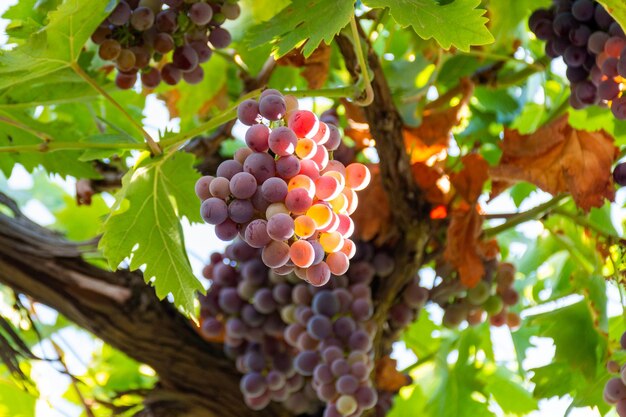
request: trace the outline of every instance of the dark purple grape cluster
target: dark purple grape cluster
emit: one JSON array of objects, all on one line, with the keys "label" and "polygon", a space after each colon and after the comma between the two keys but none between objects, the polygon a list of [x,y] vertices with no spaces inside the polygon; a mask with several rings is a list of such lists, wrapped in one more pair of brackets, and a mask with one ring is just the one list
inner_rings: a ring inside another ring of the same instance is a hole
[{"label": "dark purple grape cluster", "polygon": [[335,124],[339,120],[330,112],[320,118],[311,111],[298,109],[298,100],[292,96],[283,96],[278,90],[268,89],[261,94],[259,100],[245,100],[238,106],[238,120],[249,127],[245,135],[246,147],[239,149],[232,159],[221,162],[214,176],[203,176],[196,184],[196,194],[202,200],[201,215],[207,223],[214,225],[217,238],[230,241],[239,235],[251,246],[262,249],[262,261],[279,274],[294,273],[309,284],[320,286],[326,284],[332,275],[343,275],[348,269],[355,247],[351,237],[354,231],[354,224],[351,217],[358,205],[357,191],[363,190],[370,183],[371,175],[364,163],[352,162],[346,166],[338,160],[332,160],[330,152],[337,150],[343,142],[341,132]]},{"label": "dark purple grape cluster", "polygon": [[[280,402],[295,413],[311,413],[325,406],[323,417],[357,417],[376,406],[388,410],[392,401],[388,394],[380,399],[371,379],[374,363],[373,339],[377,328],[372,320],[373,310],[371,284],[375,277],[382,278],[393,273],[394,263],[392,257],[368,244],[358,243],[359,250],[346,273],[319,287],[305,283],[293,274],[278,275],[263,263],[260,249],[254,249],[240,239],[228,246],[224,254],[213,254],[203,274],[212,281],[207,295],[201,298],[201,330],[206,337],[214,339],[223,337],[225,352],[235,360],[238,370],[244,374],[240,386],[246,402],[253,409],[263,409],[271,400]],[[414,307],[417,303],[412,296],[406,296]],[[424,297],[420,295],[421,306]]]},{"label": "dark purple grape cluster", "polygon": [[[236,19],[240,14],[240,8],[236,0],[121,0],[105,21],[96,30],[90,39],[99,46],[98,54],[103,60],[114,61],[117,69],[116,84],[121,89],[133,88],[139,76],[145,88],[156,88],[162,81],[170,85],[176,85],[182,80],[190,84],[197,84],[205,77],[201,64],[210,59],[214,49],[226,48],[231,42],[231,34],[220,26],[228,19]],[[163,59],[166,55],[169,62],[161,66]]]},{"label": "dark purple grape cluster", "polygon": [[[617,362],[612,360],[607,363],[607,370],[613,374],[619,374],[619,377],[615,377],[608,380],[604,388],[603,395],[604,399],[607,403],[615,406],[618,416],[622,417],[626,417],[626,365],[621,365]],[[621,349],[626,351],[626,332],[622,334],[620,341]]]},{"label": "dark purple grape cluster", "polygon": [[578,110],[590,105],[608,104],[617,119],[626,119],[626,95],[622,94],[622,83],[626,74],[626,37],[622,28],[596,0],[553,0],[553,6],[548,9],[538,9],[530,16],[529,27],[539,39],[546,41],[545,50],[547,55],[552,58],[562,57],[567,66],[566,75],[571,84],[570,105]]},{"label": "dark purple grape cluster", "polygon": [[431,299],[444,309],[443,326],[455,328],[465,321],[470,325],[477,325],[485,321],[485,315],[489,318],[491,325],[498,327],[505,325],[516,329],[520,324],[520,318],[518,314],[507,310],[519,301],[519,294],[513,287],[515,275],[515,267],[509,263],[498,263],[494,259],[484,263],[486,272],[482,280],[474,287],[469,289],[463,286],[453,275],[450,265],[446,263],[439,266],[437,270],[438,275],[443,278],[442,282],[431,290]]}]

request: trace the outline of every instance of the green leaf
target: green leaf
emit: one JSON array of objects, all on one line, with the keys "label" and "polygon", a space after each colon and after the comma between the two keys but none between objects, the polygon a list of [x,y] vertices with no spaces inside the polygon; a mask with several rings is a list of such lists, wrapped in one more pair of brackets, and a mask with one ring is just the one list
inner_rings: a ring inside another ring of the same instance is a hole
[{"label": "green leaf", "polygon": [[[54,120],[50,122],[44,123],[32,117],[28,112],[17,109],[11,110],[0,110],[0,121],[0,147],[25,146],[39,145],[43,143],[42,134],[50,140],[68,142],[77,142],[83,134],[77,130],[73,120]],[[5,175],[9,176],[15,163],[20,163],[29,171],[41,166],[51,173],[57,173],[64,176],[69,175],[81,178],[100,178],[99,174],[90,163],[78,161],[81,151],[66,151],[42,152],[36,151],[26,152],[0,153],[0,169]]]},{"label": "green leaf", "polygon": [[[80,140],[80,142],[87,144],[121,144],[125,143],[130,144],[138,142],[133,137],[125,134],[97,134]],[[126,151],[118,149],[86,149],[79,158],[80,161],[90,161],[109,157],[116,154],[121,155]]]},{"label": "green leaf", "polygon": [[569,365],[569,372],[576,371],[590,381],[596,376],[598,366],[602,366],[604,356],[599,353],[599,347],[606,347],[606,339],[600,335],[594,325],[590,309],[585,301],[583,301],[555,310],[529,317],[529,324],[538,326],[537,336],[551,337],[556,347],[554,362],[565,363]]},{"label": "green leaf", "polygon": [[463,51],[469,51],[471,45],[483,45],[492,43],[494,38],[486,27],[488,19],[483,16],[487,10],[476,8],[482,2],[478,0],[459,0],[443,5],[438,4],[435,0],[364,0],[365,4],[370,7],[389,8],[391,14],[402,27],[411,26],[418,35],[424,39],[434,38],[445,50],[453,46]]},{"label": "green leaf", "polygon": [[[8,378],[0,374],[0,416],[13,417],[35,417],[35,407],[37,398],[21,389]],[[5,371],[7,369],[3,367]]]},{"label": "green leaf", "polygon": [[513,200],[515,205],[519,208],[521,204],[531,193],[537,189],[536,185],[526,182],[519,182],[512,187],[509,191],[510,195]]},{"label": "green leaf", "polygon": [[66,195],[64,199],[66,205],[64,208],[55,212],[56,220],[54,228],[61,230],[67,238],[76,241],[84,241],[93,238],[98,234],[102,221],[109,212],[109,208],[98,193],[92,197],[91,205],[78,205],[72,197]]},{"label": "green leaf", "polygon": [[538,401],[532,397],[532,394],[522,386],[523,381],[516,375],[505,367],[497,366],[491,366],[486,369],[484,378],[486,383],[485,390],[490,393],[498,404],[507,415],[512,414],[520,416],[524,415],[538,408]]},{"label": "green leaf", "polygon": [[195,182],[200,176],[193,168],[194,158],[191,154],[179,153],[152,162],[146,157],[124,176],[122,188],[117,196],[117,201],[112,213],[104,225],[104,233],[99,245],[112,268],[117,268],[126,257],[130,257],[130,269],[135,270],[145,265],[144,278],[155,286],[157,296],[162,299],[171,293],[176,304],[188,314],[193,312],[196,291],[204,291],[200,281],[193,275],[185,249],[180,219],[184,216],[191,221],[200,221],[199,204],[193,191]]},{"label": "green leaf", "polygon": [[271,19],[252,28],[247,37],[247,42],[252,48],[261,46],[270,43],[274,43],[274,51],[277,57],[281,57],[296,48],[304,44],[302,51],[305,57],[309,57],[322,41],[329,44],[338,33],[349,23],[354,11],[354,0],[293,0],[290,5],[283,9]]},{"label": "green leaf", "polygon": [[0,55],[0,91],[19,83],[31,82],[67,68],[77,60],[82,48],[98,25],[104,20],[110,11],[107,6],[115,5],[109,0],[65,0],[57,9],[48,14],[48,24],[41,30],[32,33],[26,42],[11,50]]}]

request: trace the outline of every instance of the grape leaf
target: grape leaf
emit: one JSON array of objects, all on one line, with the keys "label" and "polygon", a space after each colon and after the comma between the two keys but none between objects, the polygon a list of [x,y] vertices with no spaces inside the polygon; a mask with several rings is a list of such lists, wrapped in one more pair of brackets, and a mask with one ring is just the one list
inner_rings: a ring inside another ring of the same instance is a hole
[{"label": "grape leaf", "polygon": [[155,286],[157,296],[162,299],[171,293],[176,304],[188,314],[193,312],[195,296],[195,291],[204,291],[201,283],[193,274],[186,254],[182,230],[179,219],[185,216],[191,221],[200,221],[199,204],[193,192],[195,182],[200,175],[193,169],[194,157],[188,154],[181,153],[152,162],[145,158],[124,176],[122,188],[118,194],[116,204],[111,215],[104,223],[104,233],[99,245],[112,268],[117,268],[126,257],[131,257],[130,270],[136,270],[145,264],[144,279]]},{"label": "grape leaf", "polygon": [[293,0],[290,5],[278,12],[273,18],[250,29],[247,38],[247,43],[253,48],[261,46],[271,42],[274,43],[274,51],[277,57],[281,57],[303,44],[302,52],[305,57],[309,57],[319,45],[323,41],[329,45],[337,33],[348,24],[354,11],[354,0]]},{"label": "grape leaf", "polygon": [[109,0],[67,0],[55,10],[48,14],[48,24],[41,30],[32,33],[26,42],[11,50],[0,55],[0,90],[4,89],[19,83],[30,82],[67,68],[76,62],[83,46],[97,27],[106,17],[114,3]]},{"label": "grape leaf", "polygon": [[[0,109],[0,149],[4,147],[36,145],[43,144],[44,137],[52,141],[57,140],[67,142],[77,142],[83,134],[76,127],[73,121],[54,120],[46,123],[33,119],[27,112],[18,110],[12,111]],[[0,171],[9,177],[15,163],[21,163],[29,172],[39,166],[43,166],[48,172],[87,178],[99,178],[100,174],[95,170],[91,163],[78,161],[81,151],[69,151],[41,152],[33,151],[31,152],[22,152],[8,153],[0,152]]]},{"label": "grape leaf", "polygon": [[367,0],[363,2],[368,6],[375,8],[383,8],[388,7],[392,16],[403,27],[411,26],[418,35],[425,39],[434,38],[445,50],[453,46],[463,51],[469,51],[471,45],[483,45],[492,43],[494,38],[486,27],[487,18],[483,16],[487,10],[475,8],[482,2],[478,0],[472,0],[456,1],[443,5],[438,4],[435,0]]},{"label": "grape leaf", "polygon": [[485,378],[486,385],[485,390],[491,394],[502,409],[507,414],[524,415],[538,408],[538,401],[531,396],[533,395],[522,386],[522,381],[512,372],[505,367],[502,366],[498,367],[490,367],[488,375]]},{"label": "grape leaf", "polygon": [[493,180],[493,195],[497,195],[513,181],[521,180],[531,182],[547,192],[554,194],[565,192],[571,193],[578,206],[588,211],[592,207],[598,207],[603,204],[605,198],[612,201],[614,193],[611,171],[611,167],[617,156],[617,151],[613,138],[604,131],[588,132],[574,129],[568,123],[567,114],[529,135],[522,135],[515,131],[505,129],[504,138],[502,143],[503,155],[499,165],[489,170]]}]

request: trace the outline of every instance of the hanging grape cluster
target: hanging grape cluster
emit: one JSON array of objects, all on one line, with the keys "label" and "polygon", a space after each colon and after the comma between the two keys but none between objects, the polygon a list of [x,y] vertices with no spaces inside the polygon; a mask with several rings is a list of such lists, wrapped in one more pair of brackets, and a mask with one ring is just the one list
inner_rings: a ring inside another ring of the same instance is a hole
[{"label": "hanging grape cluster", "polygon": [[553,59],[562,56],[567,68],[566,76],[571,83],[570,105],[578,110],[590,105],[608,104],[617,119],[626,119],[626,96],[622,93],[624,77],[626,77],[626,37],[621,27],[597,1],[587,0],[553,0],[553,7],[536,10],[529,19],[529,27],[539,39],[546,41],[546,54]]},{"label": "hanging grape cluster", "polygon": [[[207,294],[201,298],[201,330],[204,336],[212,340],[223,340],[225,352],[235,360],[237,368],[243,375],[240,386],[247,405],[256,411],[264,408],[272,401],[278,402],[296,414],[313,412],[325,406],[324,417],[360,416],[366,410],[376,407],[380,411],[389,409],[392,397],[382,391],[380,399],[370,379],[374,367],[373,338],[377,328],[372,320],[373,309],[370,285],[374,279],[390,275],[394,268],[393,258],[388,254],[368,244],[358,243],[359,250],[346,273],[320,287],[307,284],[293,274],[278,275],[264,264],[260,249],[253,248],[240,239],[227,246],[224,254],[214,253],[203,274],[212,282]],[[414,306],[411,312],[413,318],[426,299],[422,291],[408,290],[404,300]]]},{"label": "hanging grape cluster", "polygon": [[515,305],[519,300],[519,293],[513,288],[515,268],[511,263],[498,263],[495,259],[484,262],[486,273],[482,280],[474,287],[468,289],[461,285],[458,280],[451,278],[451,266],[446,263],[439,266],[437,272],[444,280],[432,290],[431,298],[444,309],[443,326],[455,328],[465,321],[472,325],[477,325],[484,322],[487,316],[491,325],[498,327],[505,325],[516,329],[520,324],[520,317],[515,313],[509,311],[509,307]]},{"label": "hanging grape cluster", "polygon": [[330,112],[320,119],[312,112],[298,109],[298,100],[291,96],[284,96],[276,90],[265,90],[258,101],[250,99],[242,102],[238,109],[238,119],[249,127],[245,135],[246,147],[238,150],[233,159],[222,162],[218,167],[215,176],[204,176],[196,183],[196,193],[202,201],[201,214],[206,222],[215,226],[216,235],[223,240],[232,240],[239,234],[250,246],[262,249],[262,261],[278,274],[284,275],[293,271],[299,277],[312,285],[321,286],[327,283],[332,274],[342,275],[349,269],[349,259],[355,255],[355,245],[350,238],[354,230],[354,224],[350,216],[356,209],[358,201],[356,192],[365,188],[372,177],[367,167],[359,163],[352,163],[346,166],[337,160],[329,160],[329,153],[338,149],[343,141],[334,115]]},{"label": "hanging grape cluster", "polygon": [[170,85],[177,85],[182,79],[189,84],[199,83],[205,77],[201,64],[208,61],[211,57],[214,49],[226,48],[231,42],[231,34],[220,26],[228,19],[236,19],[240,14],[240,8],[236,0],[121,0],[112,12],[93,34],[91,39],[99,46],[98,53],[103,60],[114,62],[118,72],[115,81],[117,86],[122,89],[131,89],[140,76],[143,85],[148,88],[156,88],[162,81]]},{"label": "hanging grape cluster", "polygon": [[[619,374],[619,376],[609,379],[605,385],[603,393],[604,399],[608,404],[615,405],[617,414],[621,417],[626,417],[626,365],[621,366],[617,361],[609,361],[607,364],[607,368],[610,373]],[[626,350],[626,332],[621,335],[620,343],[622,350]]]}]

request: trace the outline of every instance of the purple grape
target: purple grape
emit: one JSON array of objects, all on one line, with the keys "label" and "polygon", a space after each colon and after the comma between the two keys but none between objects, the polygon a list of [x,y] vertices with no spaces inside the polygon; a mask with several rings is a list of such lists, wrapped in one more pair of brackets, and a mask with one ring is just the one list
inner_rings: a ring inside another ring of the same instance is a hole
[{"label": "purple grape", "polygon": [[196,53],[195,49],[188,45],[183,45],[175,49],[172,59],[173,65],[183,72],[189,72],[195,69],[199,62],[198,54]]},{"label": "purple grape", "polygon": [[251,149],[256,152],[266,152],[269,148],[269,144],[268,142],[270,134],[270,129],[263,124],[255,124],[249,128],[245,135],[245,139],[247,146]]},{"label": "purple grape", "polygon": [[276,170],[276,166],[273,158],[268,154],[264,152],[255,152],[247,157],[243,165],[243,170],[253,175],[255,178],[258,184],[262,185],[268,179],[275,176]]},{"label": "purple grape", "polygon": [[602,31],[596,31],[590,35],[587,45],[589,51],[595,54],[601,54],[604,50],[604,46],[606,42],[609,38],[609,36],[606,32]]},{"label": "purple grape", "polygon": [[183,72],[183,78],[188,84],[193,85],[198,84],[203,80],[204,76],[204,71],[202,67],[201,66],[197,66],[192,70],[188,72]]},{"label": "purple grape", "polygon": [[257,123],[257,119],[259,116],[259,105],[254,99],[248,99],[239,104],[237,111],[238,113],[238,119],[245,125],[251,126]]},{"label": "purple grape", "polygon": [[261,248],[269,244],[272,240],[267,232],[267,221],[259,219],[257,219],[248,224],[245,230],[245,239],[248,244],[253,247],[257,248]]},{"label": "purple grape", "polygon": [[170,34],[175,32],[177,28],[177,14],[173,9],[168,9],[162,11],[158,13],[156,17],[155,24],[156,29],[160,32],[170,33]]},{"label": "purple grape", "polygon": [[231,194],[236,198],[241,199],[246,199],[251,198],[257,189],[257,183],[255,177],[251,174],[247,172],[239,172],[232,176],[229,185]]},{"label": "purple grape", "polygon": [[220,224],[226,220],[228,216],[228,209],[225,202],[217,198],[212,197],[204,201],[201,206],[201,215],[204,220],[208,223],[214,225]]},{"label": "purple grape", "polygon": [[271,94],[264,97],[260,98],[259,103],[259,109],[261,116],[271,121],[276,121],[283,118],[286,112],[286,104],[284,99],[281,95]]},{"label": "purple grape", "polygon": [[209,23],[213,16],[213,10],[209,4],[202,2],[192,4],[188,11],[188,15],[191,21],[195,24],[199,26],[203,26]]},{"label": "purple grape", "polygon": [[251,220],[254,214],[254,208],[250,200],[234,199],[228,205],[228,214],[230,219],[235,222],[240,224],[245,223]]},{"label": "purple grape", "polygon": [[280,158],[276,160],[276,171],[280,177],[285,179],[289,179],[297,175],[300,171],[301,165],[300,161],[296,156],[292,155],[288,155]]},{"label": "purple grape", "polygon": [[211,32],[209,36],[209,41],[214,47],[218,49],[222,49],[228,47],[232,40],[230,33],[225,29],[219,27],[215,27]]},{"label": "purple grape", "polygon": [[329,337],[332,333],[333,329],[332,324],[329,318],[323,315],[316,314],[308,321],[307,328],[307,332],[315,339],[319,340],[323,340]]},{"label": "purple grape", "polygon": [[593,18],[595,11],[595,4],[590,0],[577,0],[573,3],[571,11],[573,16],[578,20],[582,22],[590,20]]},{"label": "purple grape", "polygon": [[142,32],[148,29],[154,25],[155,17],[153,12],[149,7],[140,6],[133,11],[130,20],[132,27],[138,31]]},{"label": "purple grape", "polygon": [[189,43],[189,44],[195,51],[198,57],[198,62],[203,63],[208,62],[211,57],[213,52],[206,42],[200,41],[194,41]]},{"label": "purple grape", "polygon": [[267,385],[264,377],[258,373],[254,372],[245,375],[241,380],[240,385],[240,389],[245,395],[255,397],[263,393]]},{"label": "purple grape", "polygon": [[116,26],[121,26],[127,23],[131,16],[131,9],[129,5],[125,1],[121,1],[115,8],[111,14],[107,18],[110,23]]},{"label": "purple grape", "polygon": [[340,394],[346,395],[350,395],[355,394],[359,386],[359,381],[353,376],[349,374],[341,376],[337,379],[335,387],[336,387],[336,391]]},{"label": "purple grape", "polygon": [[296,357],[294,362],[294,366],[301,375],[306,376],[311,376],[315,368],[319,362],[319,357],[317,353],[313,351],[304,351],[299,353]]},{"label": "purple grape", "polygon": [[[298,139],[295,133],[289,127],[278,127],[270,133],[268,141],[270,150],[279,156],[287,156],[294,153]],[[268,98],[276,97],[275,94]]]},{"label": "purple grape", "polygon": [[287,183],[283,180],[277,177],[273,177],[266,180],[261,187],[261,191],[264,198],[268,201],[272,203],[284,201],[285,198],[288,192],[288,188]]},{"label": "purple grape", "polygon": [[315,294],[312,301],[312,308],[315,314],[321,314],[326,316],[331,317],[338,313],[340,307],[338,297],[331,291],[327,290],[323,290]]},{"label": "purple grape", "polygon": [[[616,184],[622,186],[626,186],[626,163],[623,162],[616,165],[613,171],[613,178]],[[621,342],[622,349],[626,349],[626,333],[624,333],[621,338],[620,342]]]},{"label": "purple grape", "polygon": [[216,171],[216,176],[225,178],[229,180],[233,178],[235,174],[243,172],[243,166],[238,162],[234,160],[226,160],[221,163],[218,167]]}]

